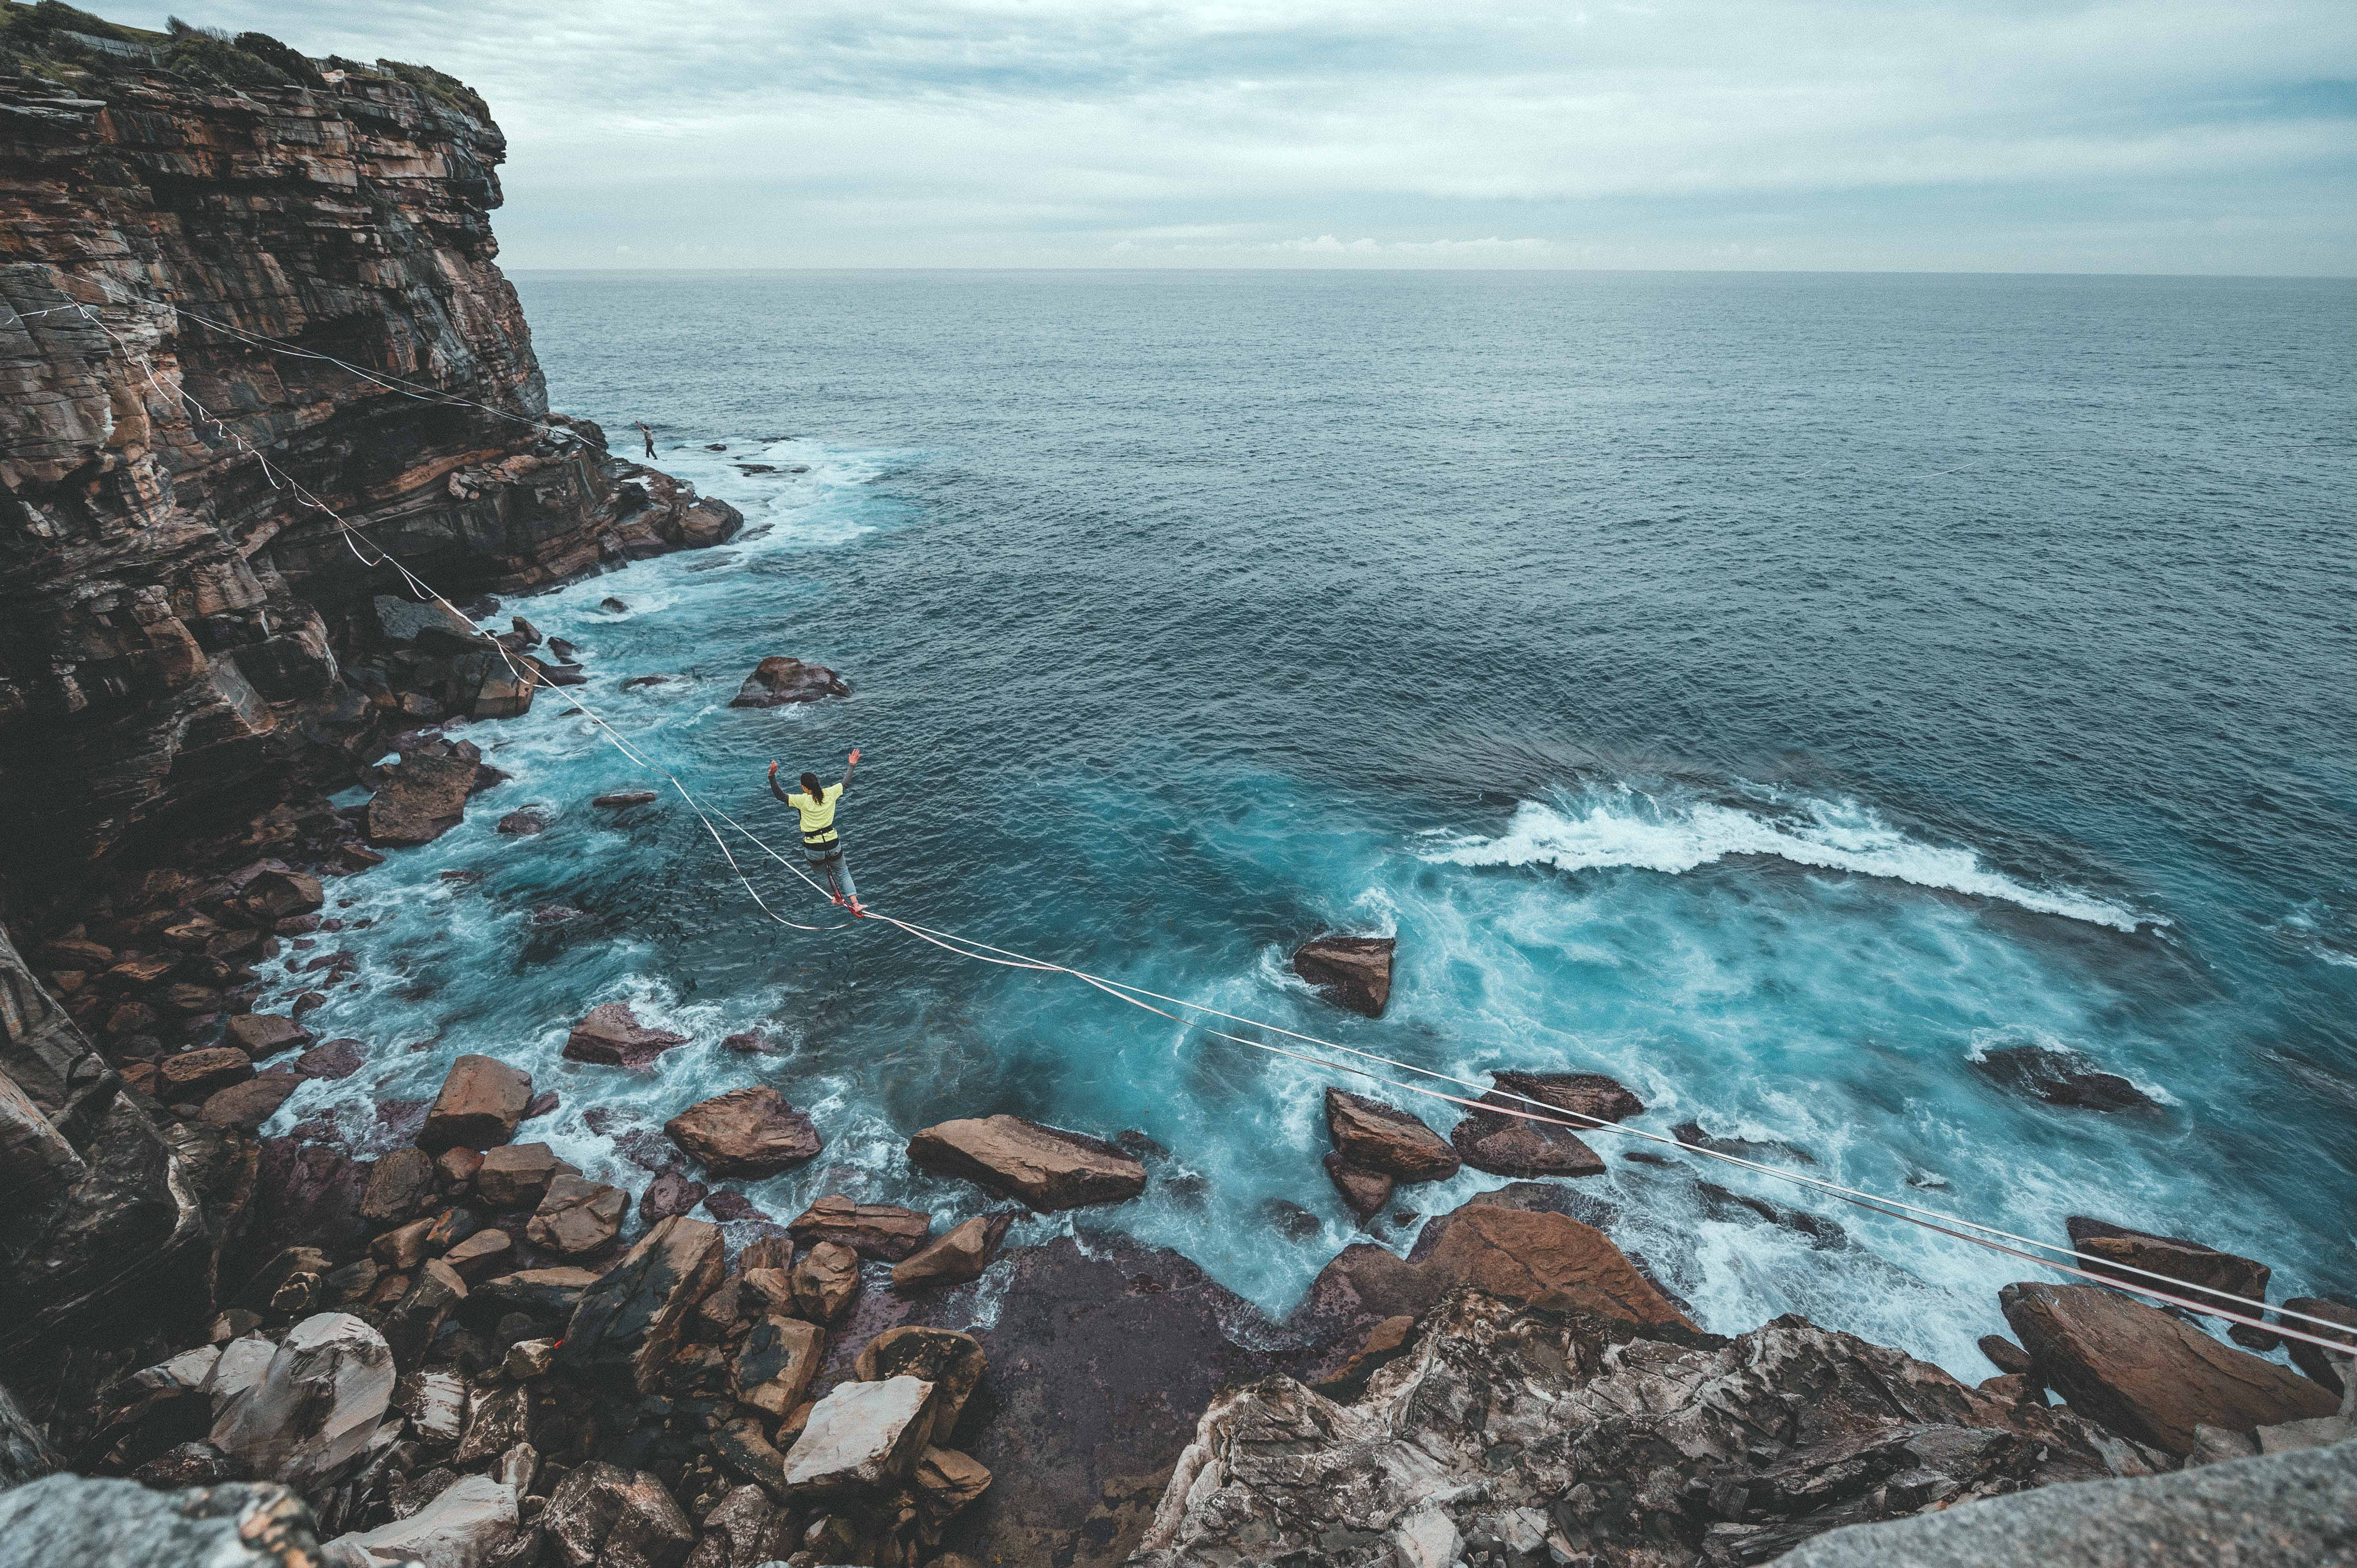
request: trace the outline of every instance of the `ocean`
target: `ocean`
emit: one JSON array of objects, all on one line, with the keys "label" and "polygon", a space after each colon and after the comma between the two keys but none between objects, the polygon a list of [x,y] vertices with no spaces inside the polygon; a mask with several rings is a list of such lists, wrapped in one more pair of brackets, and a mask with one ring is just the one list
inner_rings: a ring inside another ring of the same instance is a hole
[{"label": "ocean", "polygon": [[[2072,1213],[2187,1237],[2268,1262],[2283,1294],[2357,1288],[2357,287],[2344,282],[1964,276],[1363,273],[528,274],[518,277],[555,409],[599,420],[620,452],[651,426],[662,466],[746,512],[746,536],[506,605],[585,650],[587,702],[661,763],[791,855],[795,828],[761,780],[866,754],[840,821],[862,893],[883,911],[1483,1082],[1491,1068],[1609,1072],[1648,1104],[1633,1125],[1752,1141],[1764,1161],[2059,1242]],[[1140,1202],[1027,1223],[1016,1240],[1112,1227],[1180,1252],[1278,1315],[1357,1230],[1320,1170],[1326,1084],[1391,1097],[1446,1131],[1457,1110],[1183,1029],[1063,976],[982,964],[832,909],[731,833],[757,887],[800,931],[765,918],[677,797],[618,814],[590,797],[661,781],[605,746],[555,693],[523,720],[467,729],[511,779],[445,838],[338,887],[361,970],[309,1024],[376,1047],[360,1076],[303,1088],[274,1127],[327,1117],[366,1137],[382,1103],[426,1097],[460,1051],[516,1059],[564,1101],[530,1129],[592,1174],[642,1187],[627,1133],[705,1095],[759,1079],[812,1113],[828,1146],[809,1167],[737,1187],[780,1220],[833,1190],[963,1218],[985,1207],[971,1187],[912,1176],[900,1145],[933,1120],[1005,1111],[1168,1149]],[[1794,1311],[1983,1379],[1997,1288],[2031,1267],[1753,1173],[1597,1134],[1609,1174],[1574,1184],[1593,1216],[1722,1333]],[[1397,937],[1396,986],[1380,1021],[1329,1007],[1289,973],[1291,948],[1327,929]],[[609,999],[693,1038],[645,1076],[560,1061],[568,1024]],[[768,711],[726,705],[756,660],[774,653],[837,669],[850,699]],[[2044,1102],[2022,1078],[2068,1069],[2126,1078],[2151,1105],[2115,1112]],[[1401,1187],[1384,1244],[1501,1179]],[[534,802],[556,819],[540,837],[501,837],[497,817]],[[767,1030],[776,1055],[722,1049],[745,1029]]]}]

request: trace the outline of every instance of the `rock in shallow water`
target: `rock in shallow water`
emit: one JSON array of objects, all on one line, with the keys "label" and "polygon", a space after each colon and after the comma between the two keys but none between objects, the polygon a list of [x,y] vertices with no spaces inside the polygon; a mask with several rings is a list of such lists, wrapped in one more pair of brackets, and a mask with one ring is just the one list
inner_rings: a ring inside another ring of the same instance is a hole
[{"label": "rock in shallow water", "polygon": [[714,1176],[766,1176],[806,1163],[821,1151],[822,1143],[808,1116],[787,1103],[775,1089],[764,1085],[735,1090],[690,1106],[664,1124],[665,1134]]},{"label": "rock in shallow water", "polygon": [[920,1131],[908,1143],[908,1158],[920,1169],[964,1178],[1021,1200],[1035,1210],[1049,1211],[1127,1200],[1144,1191],[1145,1165],[1105,1141],[1002,1113],[985,1118],[955,1120]]},{"label": "rock in shallow water", "polygon": [[1372,1018],[1382,1016],[1391,990],[1395,939],[1328,935],[1311,940],[1296,950],[1291,961],[1296,972],[1333,1004]]},{"label": "rock in shallow water", "polygon": [[729,705],[733,707],[766,707],[816,701],[828,697],[846,697],[850,694],[847,683],[831,669],[787,657],[766,657],[747,678]]},{"label": "rock in shallow water", "polygon": [[2224,1345],[2170,1315],[2102,1287],[2031,1283],[2007,1285],[1999,1301],[2040,1380],[2067,1400],[2073,1409],[2120,1434],[2181,1457],[2191,1452],[2197,1423],[2239,1431],[2338,1412],[2339,1401],[2321,1386],[2282,1367]]},{"label": "rock in shallow water", "polygon": [[481,1152],[508,1143],[532,1098],[532,1075],[490,1057],[468,1054],[458,1057],[448,1072],[416,1138],[418,1147],[433,1153],[458,1145]]},{"label": "rock in shallow water", "polygon": [[685,1036],[640,1025],[628,1004],[614,1001],[595,1007],[572,1027],[562,1054],[568,1059],[636,1069],[649,1067],[662,1053],[690,1043]]},{"label": "rock in shallow water", "polygon": [[459,823],[476,780],[476,763],[456,757],[420,756],[406,756],[390,773],[367,807],[367,838],[377,847],[406,847],[430,843]]},{"label": "rock in shallow water", "polygon": [[1336,1151],[1353,1165],[1385,1173],[1398,1181],[1419,1182],[1447,1179],[1456,1175],[1462,1162],[1456,1152],[1416,1116],[1394,1107],[1333,1087],[1325,1093],[1325,1110],[1329,1132]]}]

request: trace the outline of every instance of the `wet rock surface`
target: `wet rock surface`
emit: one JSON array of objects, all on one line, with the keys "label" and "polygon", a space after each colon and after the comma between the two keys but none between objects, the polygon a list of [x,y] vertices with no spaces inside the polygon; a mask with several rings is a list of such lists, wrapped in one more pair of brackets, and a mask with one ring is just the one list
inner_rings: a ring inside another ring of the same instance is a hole
[{"label": "wet rock surface", "polygon": [[1297,949],[1291,960],[1294,971],[1334,1004],[1370,1017],[1380,1017],[1388,1003],[1396,943],[1394,939],[1329,935],[1314,939]]},{"label": "wet rock surface", "polygon": [[2000,1298],[2007,1318],[2030,1359],[2033,1375],[2064,1397],[2074,1410],[2122,1434],[2180,1457],[2191,1452],[2196,1423],[2208,1423],[2238,1432],[2337,1412],[2340,1401],[2319,1384],[2287,1369],[2221,1343],[2171,1315],[2098,1286],[2026,1283],[2007,1286]]},{"label": "wet rock surface", "polygon": [[732,1090],[690,1106],[664,1124],[664,1133],[684,1153],[715,1176],[768,1176],[806,1163],[819,1154],[823,1144],[808,1116],[787,1103],[775,1089],[763,1085]]},{"label": "wet rock surface", "polygon": [[688,1043],[687,1036],[640,1025],[629,1004],[618,1002],[597,1005],[573,1026],[562,1052],[567,1059],[634,1069],[645,1068],[662,1053]]},{"label": "wet rock surface", "polygon": [[783,656],[766,657],[746,679],[729,706],[759,708],[817,701],[831,697],[846,697],[851,693],[847,683],[833,671],[823,666]]},{"label": "wet rock surface", "polygon": [[969,1179],[988,1189],[1018,1199],[1035,1210],[1049,1211],[1128,1200],[1144,1190],[1146,1171],[1139,1161],[1103,1140],[1003,1113],[985,1118],[952,1121],[921,1130],[909,1140],[908,1157],[919,1169]]},{"label": "wet rock surface", "polygon": [[1328,1127],[1336,1152],[1351,1165],[1384,1173],[1399,1182],[1444,1180],[1455,1176],[1462,1161],[1455,1150],[1414,1114],[1374,1100],[1335,1088],[1326,1090],[1324,1105]]},{"label": "wet rock surface", "polygon": [[1459,1562],[1483,1552],[1504,1561],[1641,1565],[1760,1563],[1834,1526],[2110,1472],[2090,1445],[2053,1417],[2006,1409],[1903,1355],[1786,1317],[1736,1339],[1640,1337],[1634,1324],[1544,1311],[1468,1291],[1451,1297],[1405,1353],[1376,1370],[1354,1402],[1333,1402],[1287,1377],[1270,1378],[1215,1399],[1175,1472],[1136,1563],[1155,1567],[1283,1560],[1288,1551],[1348,1568]]}]

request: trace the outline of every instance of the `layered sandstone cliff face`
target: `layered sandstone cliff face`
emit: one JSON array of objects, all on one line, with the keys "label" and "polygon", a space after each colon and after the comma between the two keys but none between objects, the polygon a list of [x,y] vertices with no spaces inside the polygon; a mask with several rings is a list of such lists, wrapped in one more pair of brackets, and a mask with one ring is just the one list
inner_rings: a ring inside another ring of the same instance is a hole
[{"label": "layered sandstone cliff face", "polygon": [[[579,575],[608,562],[725,537],[738,522],[733,510],[608,455],[596,426],[548,416],[543,378],[489,225],[504,141],[473,93],[425,71],[327,70],[289,56],[307,86],[203,87],[134,59],[73,82],[0,76],[0,794],[20,878],[34,854],[66,865],[202,832],[272,801],[304,764],[359,761],[381,711],[342,679],[345,664],[380,643],[372,597],[401,591],[390,567],[371,568],[299,487],[447,593],[513,592]],[[413,389],[392,390],[342,366],[242,341],[240,332],[281,339]]]}]

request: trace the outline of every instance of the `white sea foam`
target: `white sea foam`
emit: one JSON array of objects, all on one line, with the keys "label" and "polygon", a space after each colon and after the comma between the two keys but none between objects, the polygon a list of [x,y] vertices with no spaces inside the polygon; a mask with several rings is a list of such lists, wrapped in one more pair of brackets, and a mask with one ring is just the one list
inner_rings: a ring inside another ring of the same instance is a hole
[{"label": "white sea foam", "polygon": [[1675,875],[1735,856],[1773,856],[1794,864],[1999,900],[2031,910],[2130,931],[2165,922],[2081,891],[2030,886],[1987,866],[1975,851],[1912,839],[1855,800],[1832,800],[1760,790],[1756,807],[1661,797],[1623,786],[1562,803],[1523,801],[1503,833],[1490,839],[1463,839],[1424,854],[1428,861],[1473,865],[1550,865],[1567,872],[1627,866]]}]

